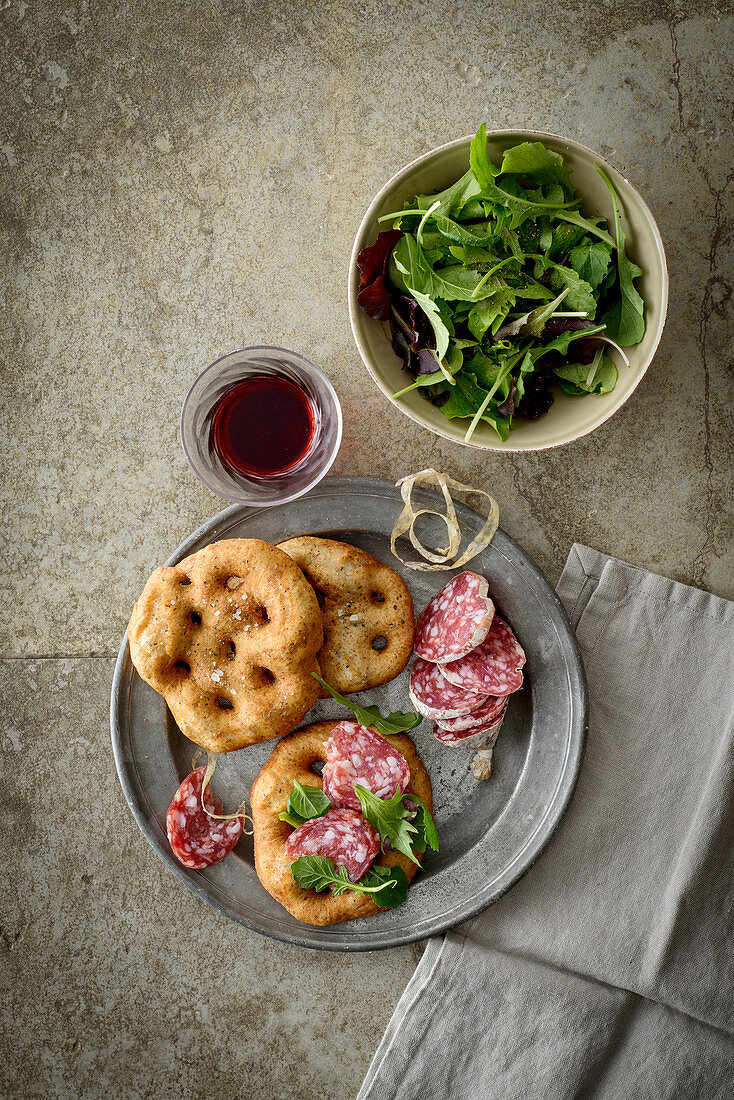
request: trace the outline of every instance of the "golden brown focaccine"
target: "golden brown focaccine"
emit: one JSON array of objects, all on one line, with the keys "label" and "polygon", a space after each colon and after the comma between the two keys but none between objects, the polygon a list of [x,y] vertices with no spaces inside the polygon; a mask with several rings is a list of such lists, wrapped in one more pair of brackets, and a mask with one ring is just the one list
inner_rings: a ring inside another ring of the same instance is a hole
[{"label": "golden brown focaccine", "polygon": [[[326,762],[325,744],[338,721],[326,721],[310,725],[283,738],[276,746],[249,790],[254,830],[254,850],[256,871],[264,888],[296,918],[311,925],[327,925],[382,912],[379,906],[366,895],[348,891],[335,899],[329,890],[320,893],[299,887],[290,873],[291,859],[285,852],[285,843],[292,830],[290,825],[277,817],[284,810],[295,778],[304,784],[322,788],[322,781],[310,768],[317,761]],[[384,738],[404,756],[410,768],[411,780],[406,790],[414,792],[432,812],[433,807],[431,783],[411,738],[404,733]],[[386,866],[400,865],[410,882],[419,868],[399,851],[391,850],[378,856],[374,863]]]},{"label": "golden brown focaccine", "polygon": [[278,544],[300,567],[316,592],[323,614],[324,644],[318,655],[323,677],[332,687],[343,693],[355,692],[387,683],[401,673],[412,653],[414,633],[414,613],[410,592],[396,572],[364,551],[347,543],[304,535]]},{"label": "golden brown focaccine", "polygon": [[201,747],[221,754],[289,733],[301,720],[319,696],[319,686],[311,674],[320,671],[316,655],[322,644],[322,620],[315,593],[289,556],[270,544],[252,538],[216,541],[172,567],[155,570],[135,606],[128,629],[132,662],[143,679],[163,695],[182,733]]}]

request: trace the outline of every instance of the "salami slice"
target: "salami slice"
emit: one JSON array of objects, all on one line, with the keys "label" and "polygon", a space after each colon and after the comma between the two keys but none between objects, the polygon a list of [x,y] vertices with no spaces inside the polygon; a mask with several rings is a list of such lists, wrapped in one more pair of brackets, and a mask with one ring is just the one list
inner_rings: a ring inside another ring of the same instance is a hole
[{"label": "salami slice", "polygon": [[379,834],[363,815],[350,808],[331,808],[327,814],[305,822],[291,833],[285,843],[286,854],[293,859],[308,855],[315,855],[332,859],[337,870],[344,865],[351,881],[356,882],[365,874],[380,850]]},{"label": "salami slice", "polygon": [[444,744],[474,750],[494,745],[503,723],[505,712],[503,707],[499,717],[489,724],[483,727],[456,732],[446,729],[440,725],[434,726],[434,737]]},{"label": "salami slice", "polygon": [[471,732],[475,729],[489,725],[499,717],[503,712],[507,702],[508,696],[494,696],[490,695],[478,709],[455,718],[440,719],[440,726],[448,732],[460,734],[464,732]]},{"label": "salami slice", "polygon": [[384,738],[356,722],[344,721],[335,727],[326,743],[327,761],[322,772],[323,789],[335,806],[343,806],[358,810],[362,807],[354,790],[355,783],[364,786],[380,798],[390,799],[396,792],[399,785],[403,793],[410,782],[410,768],[406,759]]},{"label": "salami slice", "polygon": [[507,623],[495,615],[486,639],[471,652],[459,660],[441,666],[443,673],[451,683],[468,691],[480,692],[497,696],[509,694],[519,689],[524,681],[521,669],[525,662],[525,654]]},{"label": "salami slice", "polygon": [[486,579],[473,572],[465,571],[453,578],[429,603],[416,622],[415,652],[425,660],[436,662],[450,662],[460,659],[486,638],[494,615],[494,606],[488,595],[488,585]]},{"label": "salami slice", "polygon": [[418,658],[410,671],[409,694],[416,709],[427,718],[441,720],[459,716],[475,710],[486,701],[487,696],[476,693],[450,683],[443,674],[441,667],[437,664]]},{"label": "salami slice", "polygon": [[[181,863],[190,868],[198,869],[213,865],[225,857],[234,848],[242,833],[244,820],[240,817],[220,821],[208,816],[201,806],[202,785],[206,768],[202,765],[184,779],[173,798],[166,815],[166,824],[168,839],[174,854]],[[212,793],[208,783],[204,793],[204,803],[211,813],[222,814],[222,804]]]}]

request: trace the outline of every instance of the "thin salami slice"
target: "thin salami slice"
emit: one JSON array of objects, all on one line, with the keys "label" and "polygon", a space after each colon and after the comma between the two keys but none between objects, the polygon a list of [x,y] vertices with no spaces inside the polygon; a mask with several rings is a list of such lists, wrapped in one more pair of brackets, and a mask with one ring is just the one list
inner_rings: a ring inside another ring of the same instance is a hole
[{"label": "thin salami slice", "polygon": [[337,870],[344,865],[351,881],[356,882],[365,874],[380,850],[379,834],[363,815],[348,808],[332,808],[325,815],[305,822],[291,833],[285,843],[286,854],[293,859],[308,855],[315,855],[332,859]]},{"label": "thin salami slice", "polygon": [[389,799],[396,793],[398,785],[404,793],[410,782],[410,768],[406,759],[384,738],[356,722],[344,721],[334,728],[326,744],[327,760],[322,773],[323,789],[335,806],[345,806],[357,810],[361,808],[359,800],[354,790],[355,783],[364,786],[380,798]]},{"label": "thin salami slice", "polygon": [[427,718],[441,720],[460,716],[475,710],[486,701],[486,695],[481,695],[450,683],[443,674],[439,665],[418,658],[410,671],[409,694],[416,709]]},{"label": "thin salami slice", "polygon": [[450,662],[460,659],[486,638],[494,615],[494,605],[488,595],[488,585],[486,579],[473,572],[465,571],[453,578],[429,603],[416,622],[415,652],[425,660],[436,662]]},{"label": "thin salami slice", "polygon": [[434,726],[434,737],[444,744],[451,745],[455,747],[476,750],[494,745],[503,723],[505,712],[505,707],[498,717],[491,723],[483,727],[457,732],[447,730],[440,725]]},{"label": "thin salami slice", "polygon": [[497,696],[509,694],[519,689],[524,681],[521,669],[525,662],[525,654],[507,623],[495,615],[486,639],[471,652],[461,659],[441,666],[443,673],[451,683],[468,691],[482,692]]},{"label": "thin salami slice", "polygon": [[478,709],[467,714],[452,718],[448,718],[440,720],[440,726],[448,732],[460,734],[464,732],[471,732],[475,729],[489,725],[502,714],[509,696],[494,696],[490,695]]},{"label": "thin salami slice", "polygon": [[[240,817],[220,821],[208,816],[201,806],[202,785],[206,768],[202,765],[184,779],[173,798],[166,815],[167,834],[173,853],[181,863],[190,868],[199,869],[215,864],[225,857],[234,847],[242,834],[244,820]],[[208,783],[204,793],[204,803],[211,813],[222,814],[222,804],[212,793]]]}]

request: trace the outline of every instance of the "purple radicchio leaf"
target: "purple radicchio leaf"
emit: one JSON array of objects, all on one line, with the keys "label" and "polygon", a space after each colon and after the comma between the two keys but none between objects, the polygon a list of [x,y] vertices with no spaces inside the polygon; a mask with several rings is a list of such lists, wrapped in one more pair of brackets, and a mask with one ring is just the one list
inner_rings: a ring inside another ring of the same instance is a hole
[{"label": "purple radicchio leaf", "polygon": [[548,410],[554,402],[554,396],[551,390],[551,376],[547,374],[538,374],[537,370],[526,375],[524,379],[524,394],[517,407],[517,415],[531,420],[535,420]]},{"label": "purple radicchio leaf", "polygon": [[407,327],[412,349],[417,352],[420,348],[435,348],[435,334],[424,312],[415,299],[405,295],[400,295],[398,302],[398,311],[403,322]]},{"label": "purple radicchio leaf", "polygon": [[391,317],[390,328],[391,326],[391,341],[393,350],[397,356],[403,360],[403,369],[407,371],[411,369],[415,357],[404,329]]},{"label": "purple radicchio leaf", "polygon": [[[577,362],[587,365],[591,363],[601,342],[594,337],[575,340],[569,346],[569,352],[565,355],[550,351],[549,356],[557,362]],[[546,324],[543,331],[543,339],[547,336],[554,337],[568,331],[582,331],[583,329],[595,327],[595,322],[585,318],[551,318]]]},{"label": "purple radicchio leaf", "polygon": [[555,337],[567,331],[580,331],[586,328],[595,327],[595,323],[587,318],[569,317],[551,317],[545,324],[543,331],[543,339],[547,336]]},{"label": "purple radicchio leaf", "polygon": [[435,353],[428,349],[424,348],[418,351],[417,357],[418,359],[417,374],[421,375],[434,373],[440,370],[439,364],[436,358]]},{"label": "purple radicchio leaf", "polygon": [[392,249],[401,235],[400,230],[388,230],[380,233],[374,243],[361,250],[357,258],[357,265],[360,271],[360,289],[357,299],[360,308],[371,317],[383,321],[389,319],[392,294],[386,279],[388,262]]},{"label": "purple radicchio leaf", "polygon": [[498,406],[498,410],[501,415],[509,419],[513,414],[515,410],[515,400],[517,393],[516,379],[512,376],[511,381],[510,390],[508,396],[502,404]]}]

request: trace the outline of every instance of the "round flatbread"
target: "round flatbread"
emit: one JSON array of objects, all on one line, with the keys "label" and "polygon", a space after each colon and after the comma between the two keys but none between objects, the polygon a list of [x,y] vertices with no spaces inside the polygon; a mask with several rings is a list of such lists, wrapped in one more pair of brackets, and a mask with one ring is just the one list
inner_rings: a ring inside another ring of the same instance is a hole
[{"label": "round flatbread", "polygon": [[279,545],[299,566],[316,593],[323,617],[324,643],[318,655],[323,677],[338,692],[349,693],[375,687],[393,680],[404,668],[412,652],[414,632],[414,616],[412,600],[406,585],[394,570],[359,548],[334,540],[305,536],[291,539]]},{"label": "round flatbread", "polygon": [[[254,833],[255,868],[263,887],[296,918],[311,925],[328,925],[381,912],[379,906],[367,896],[349,890],[335,899],[329,890],[319,893],[299,887],[290,874],[291,859],[286,852],[286,843],[292,832],[291,826],[277,817],[284,809],[295,778],[305,785],[322,788],[322,778],[311,769],[318,763],[325,764],[327,760],[326,744],[338,722],[328,721],[311,725],[284,738],[277,744],[252,786],[250,796]],[[410,736],[399,734],[384,739],[407,760],[410,770],[409,791],[413,791],[431,811],[433,806],[430,780]],[[390,850],[377,856],[375,863],[385,866],[400,866],[410,881],[419,868],[400,852]]]},{"label": "round flatbread", "polygon": [[279,549],[258,539],[236,539],[214,542],[172,567],[157,569],[149,579],[133,611],[128,630],[131,659],[141,677],[163,695],[182,733],[200,746],[219,754],[289,733],[300,722],[318,697],[320,688],[312,673],[320,671],[316,655],[323,641],[321,615],[315,593],[293,560]]}]

